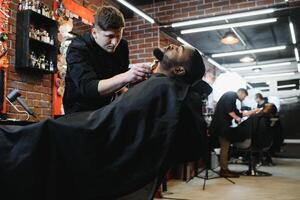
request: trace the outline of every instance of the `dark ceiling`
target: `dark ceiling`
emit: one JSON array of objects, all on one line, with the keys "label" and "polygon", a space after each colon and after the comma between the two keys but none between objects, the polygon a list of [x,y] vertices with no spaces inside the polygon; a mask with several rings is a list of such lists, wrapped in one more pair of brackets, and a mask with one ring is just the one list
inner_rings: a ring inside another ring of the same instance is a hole
[{"label": "dark ceiling", "polygon": [[[212,54],[238,51],[286,45],[288,47],[284,50],[254,54],[248,55],[255,58],[255,62],[250,65],[254,65],[258,63],[263,63],[267,64],[269,62],[273,63],[277,60],[284,61],[290,61],[295,62],[293,66],[289,66],[285,68],[279,67],[277,70],[273,68],[268,70],[271,72],[275,72],[279,70],[284,71],[284,70],[297,72],[297,68],[295,60],[294,46],[300,47],[299,45],[300,37],[300,8],[276,8],[276,12],[269,14],[241,18],[237,19],[232,19],[227,22],[223,21],[175,28],[170,27],[160,29],[175,38],[178,36],[204,53],[206,56],[211,57]],[[234,45],[225,45],[220,41],[224,35],[230,29],[226,29],[186,34],[181,34],[181,30],[202,27],[207,27],[215,25],[220,25],[228,23],[243,22],[261,19],[273,18],[277,17],[277,22],[273,23],[234,28],[235,30],[245,43],[240,42]],[[225,67],[240,67],[245,65],[240,62],[240,58],[241,58],[247,55],[238,55],[240,56],[217,57],[213,59],[218,63]],[[289,25],[289,18],[293,22],[296,34],[297,44],[295,45],[292,42]],[[241,72],[245,75],[253,73],[254,72],[251,70]],[[263,69],[268,73],[267,69]]]}]

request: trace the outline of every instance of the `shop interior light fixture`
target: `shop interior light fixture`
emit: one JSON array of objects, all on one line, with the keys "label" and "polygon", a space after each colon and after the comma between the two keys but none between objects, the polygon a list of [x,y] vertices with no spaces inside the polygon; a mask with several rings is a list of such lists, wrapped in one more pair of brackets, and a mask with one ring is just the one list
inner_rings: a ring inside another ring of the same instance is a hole
[{"label": "shop interior light fixture", "polygon": [[254,61],[255,59],[249,56],[246,56],[242,58],[241,57],[240,62],[245,63],[249,63]]},{"label": "shop interior light fixture", "polygon": [[260,75],[250,76],[246,76],[243,78],[248,79],[253,79],[262,78],[277,77],[286,76],[290,76],[295,75],[295,72],[289,72],[291,73],[287,73],[271,74]]},{"label": "shop interior light fixture", "polygon": [[294,48],[295,58],[298,63],[300,61],[299,58],[299,53],[297,48]]},{"label": "shop interior light fixture", "polygon": [[173,27],[180,27],[193,25],[205,23],[212,22],[221,21],[225,20],[241,18],[246,17],[260,15],[272,13],[276,10],[272,8],[268,8],[270,9],[265,9],[253,11],[232,14],[220,16],[206,18],[194,20],[185,21],[181,22],[173,23],[170,25]]},{"label": "shop interior light fixture", "polygon": [[269,90],[271,88],[267,87],[255,87],[256,89],[261,90]]},{"label": "shop interior light fixture", "polygon": [[222,43],[228,45],[230,45],[237,44],[239,41],[235,34],[231,31],[228,31],[228,33],[227,31],[221,40]]},{"label": "shop interior light fixture", "polygon": [[228,72],[228,69],[224,67],[212,59],[210,58],[208,58],[208,62],[209,62],[219,69],[226,72],[227,70]]},{"label": "shop interior light fixture", "polygon": [[263,68],[255,67],[257,68],[253,68],[252,71],[256,73],[260,72],[262,69]]},{"label": "shop interior light fixture", "polygon": [[297,44],[296,43],[295,31],[293,23],[290,21],[289,24],[290,30],[292,41],[293,44]]},{"label": "shop interior light fixture", "polygon": [[152,24],[155,23],[155,20],[148,15],[146,14],[142,11],[137,8],[131,4],[124,0],[116,0],[134,12],[139,15]]},{"label": "shop interior light fixture", "polygon": [[241,22],[226,24],[218,25],[214,26],[202,27],[198,28],[186,29],[181,31],[181,34],[189,34],[193,33],[204,32],[218,30],[232,28],[238,27],[242,27],[256,25],[269,23],[273,23],[277,21],[277,18],[271,18],[267,19],[255,20],[251,21]]},{"label": "shop interior light fixture", "polygon": [[199,51],[200,55],[204,55],[204,53],[203,53],[199,50],[186,41],[180,37],[175,38],[178,39],[176,40],[187,46],[197,49]]},{"label": "shop interior light fixture", "polygon": [[252,89],[253,87],[251,84],[247,83],[248,88]]},{"label": "shop interior light fixture", "polygon": [[298,85],[294,84],[289,84],[285,85],[277,86],[277,88],[286,88],[295,87]]},{"label": "shop interior light fixture", "polygon": [[256,68],[260,68],[262,69],[276,67],[280,66],[291,65],[291,62],[284,62],[280,63],[274,63],[270,64],[258,65],[249,66],[241,67],[234,68],[230,68],[231,71],[237,71],[252,70]]},{"label": "shop interior light fixture", "polygon": [[286,46],[282,45],[284,46],[279,46],[264,48],[256,49],[246,50],[230,52],[223,53],[213,54],[212,55],[213,58],[220,57],[226,57],[231,56],[242,55],[256,53],[266,52],[282,50],[286,49]]}]

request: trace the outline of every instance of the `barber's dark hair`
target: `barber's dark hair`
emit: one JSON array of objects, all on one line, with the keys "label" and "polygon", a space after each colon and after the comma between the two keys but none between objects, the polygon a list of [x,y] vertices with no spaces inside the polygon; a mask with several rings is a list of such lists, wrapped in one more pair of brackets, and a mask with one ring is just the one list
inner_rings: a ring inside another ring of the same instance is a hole
[{"label": "barber's dark hair", "polygon": [[256,93],[255,96],[255,98],[264,99],[261,93]]},{"label": "barber's dark hair", "polygon": [[243,92],[247,95],[245,96],[248,96],[248,91],[246,89],[242,88],[241,88],[237,90],[239,91],[237,92]]},{"label": "barber's dark hair", "polygon": [[97,26],[103,30],[106,31],[109,29],[118,29],[124,27],[125,27],[125,22],[123,14],[116,8],[111,6],[105,6],[98,8],[98,9],[94,17],[95,24],[96,28]]},{"label": "barber's dark hair", "polygon": [[204,76],[206,69],[205,70],[205,65],[203,61],[203,59],[201,55],[198,50],[194,49],[194,51],[187,65],[186,71],[187,70],[186,76],[186,80],[190,83],[194,83],[196,81],[200,79]]}]

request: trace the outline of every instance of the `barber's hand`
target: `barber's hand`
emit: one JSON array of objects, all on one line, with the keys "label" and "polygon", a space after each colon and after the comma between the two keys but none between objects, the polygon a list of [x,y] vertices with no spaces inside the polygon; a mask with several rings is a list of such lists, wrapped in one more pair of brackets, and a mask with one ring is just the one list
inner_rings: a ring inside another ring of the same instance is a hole
[{"label": "barber's hand", "polygon": [[141,63],[139,64],[131,64],[130,66],[130,70],[126,72],[126,79],[128,83],[134,83],[139,82],[144,80],[152,73],[151,68],[149,63]]},{"label": "barber's hand", "polygon": [[262,108],[258,108],[254,109],[254,111],[255,113],[254,114],[258,113],[262,111],[264,109]]},{"label": "barber's hand", "polygon": [[235,119],[236,123],[239,124],[241,123],[241,118],[239,117]]}]

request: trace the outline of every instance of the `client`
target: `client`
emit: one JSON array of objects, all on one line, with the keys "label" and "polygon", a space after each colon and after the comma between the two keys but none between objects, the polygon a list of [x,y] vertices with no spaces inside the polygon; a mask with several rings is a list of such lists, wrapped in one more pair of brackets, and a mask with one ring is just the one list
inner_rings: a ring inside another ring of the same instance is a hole
[{"label": "client", "polygon": [[[98,110],[91,112],[81,112],[68,115],[55,120],[51,119],[22,127],[14,126],[0,126],[0,199],[61,200],[115,200],[137,191],[156,180],[155,190],[170,167],[173,163],[197,160],[205,155],[206,145],[205,137],[206,131],[206,124],[200,112],[202,95],[211,93],[211,87],[201,79],[205,72],[205,67],[201,56],[197,50],[184,46],[171,45],[161,50],[156,49],[156,56],[159,61],[156,74],[152,75],[148,80],[136,85],[127,92],[123,94],[110,104]],[[145,200],[153,198],[153,192],[146,197],[138,198]]]},{"label": "client", "polygon": [[272,128],[274,125],[271,119],[276,116],[277,112],[277,109],[275,105],[271,103],[266,103],[263,107],[258,113],[251,116],[246,120],[239,125],[234,131],[234,133],[240,137],[240,141],[244,141],[236,144],[234,145],[241,149],[245,149],[250,147],[250,146],[256,149],[262,149],[271,145],[274,137],[273,134]]}]

